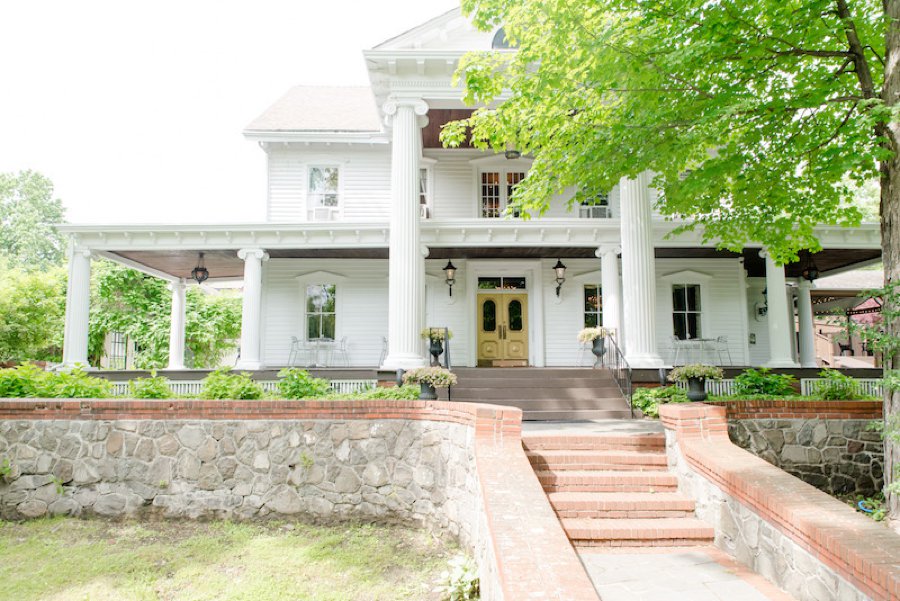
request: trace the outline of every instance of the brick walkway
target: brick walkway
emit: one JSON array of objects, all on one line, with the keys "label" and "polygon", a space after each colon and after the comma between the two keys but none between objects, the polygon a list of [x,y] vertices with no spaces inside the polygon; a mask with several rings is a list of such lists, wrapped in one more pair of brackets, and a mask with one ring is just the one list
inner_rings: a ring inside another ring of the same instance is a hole
[{"label": "brick walkway", "polygon": [[581,560],[603,601],[793,601],[793,597],[778,589],[763,578],[737,563],[720,550],[711,546],[665,549],[628,549],[595,551],[590,549],[578,549]]}]

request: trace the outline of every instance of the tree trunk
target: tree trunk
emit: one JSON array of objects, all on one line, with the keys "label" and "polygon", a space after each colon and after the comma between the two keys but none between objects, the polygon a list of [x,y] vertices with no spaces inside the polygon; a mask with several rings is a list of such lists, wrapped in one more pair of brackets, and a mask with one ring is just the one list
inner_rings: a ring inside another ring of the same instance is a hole
[{"label": "tree trunk", "polygon": [[[900,282],[900,123],[893,119],[887,126],[879,127],[877,132],[893,155],[880,164],[881,196],[880,202],[882,246],[885,286]],[[887,21],[884,87],[882,91],[882,99],[889,108],[900,102],[900,0],[884,0]],[[885,390],[884,397],[885,441],[885,485],[895,480],[897,468],[900,464],[900,447],[887,432],[896,422],[891,421],[900,415],[900,392]],[[900,519],[900,495],[892,494],[886,489],[887,503],[894,520]],[[885,318],[883,324],[887,335],[894,337],[900,336],[900,320]],[[900,356],[895,355],[884,359],[884,370],[900,369]],[[891,306],[890,294],[885,297],[884,311],[887,316],[898,308]]]}]

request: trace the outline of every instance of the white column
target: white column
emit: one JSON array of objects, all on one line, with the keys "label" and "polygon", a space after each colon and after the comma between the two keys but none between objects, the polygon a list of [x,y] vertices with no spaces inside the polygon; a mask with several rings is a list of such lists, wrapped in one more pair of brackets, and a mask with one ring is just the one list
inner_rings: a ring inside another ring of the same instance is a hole
[{"label": "white column", "polygon": [[657,368],[665,365],[657,350],[656,333],[656,278],[654,250],[652,236],[652,215],[649,191],[649,174],[644,173],[633,179],[623,178],[620,183],[622,258],[622,273],[626,359],[632,368]]},{"label": "white column", "polygon": [[767,367],[799,367],[793,358],[791,337],[794,331],[792,317],[793,313],[789,308],[785,278],[783,266],[776,263],[767,252],[763,251],[759,255],[765,258],[766,264],[767,309],[767,316],[770,352],[769,360],[766,364]]},{"label": "white column", "polygon": [[172,296],[171,305],[169,359],[167,369],[174,370],[180,370],[185,369],[184,359],[185,351],[186,296],[186,283],[184,279],[171,283]]},{"label": "white column", "polygon": [[801,277],[798,282],[797,296],[798,300],[799,342],[799,351],[801,367],[818,367],[816,357],[814,325],[814,321],[811,298],[811,282]]},{"label": "white column", "polygon": [[262,262],[269,258],[267,253],[263,249],[254,248],[238,250],[238,257],[244,261],[243,297],[242,310],[242,321],[240,355],[236,368],[253,370],[261,368],[261,359],[260,355],[262,272]]},{"label": "white column", "polygon": [[424,325],[424,307],[420,299],[424,285],[424,262],[421,254],[418,188],[421,148],[421,128],[428,122],[424,117],[429,107],[420,99],[391,99],[382,107],[392,126],[391,205],[389,253],[388,351],[382,369],[407,369],[426,365],[419,333]]},{"label": "white column", "polygon": [[88,367],[88,349],[91,261],[91,251],[83,249],[76,249],[70,252],[67,288],[63,354],[63,367],[73,367],[78,364]]},{"label": "white column", "polygon": [[616,245],[604,245],[599,247],[595,253],[601,260],[601,279],[602,327],[614,330],[617,344],[621,347],[622,343],[621,314],[621,286],[619,276],[619,266],[618,253],[622,250]]}]

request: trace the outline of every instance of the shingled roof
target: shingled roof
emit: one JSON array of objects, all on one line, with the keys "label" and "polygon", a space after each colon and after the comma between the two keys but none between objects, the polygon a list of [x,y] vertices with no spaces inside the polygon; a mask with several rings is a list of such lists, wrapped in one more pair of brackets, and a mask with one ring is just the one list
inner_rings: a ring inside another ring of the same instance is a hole
[{"label": "shingled roof", "polygon": [[297,86],[292,88],[246,127],[245,132],[377,132],[381,130],[381,125],[371,90],[367,87],[341,87]]}]

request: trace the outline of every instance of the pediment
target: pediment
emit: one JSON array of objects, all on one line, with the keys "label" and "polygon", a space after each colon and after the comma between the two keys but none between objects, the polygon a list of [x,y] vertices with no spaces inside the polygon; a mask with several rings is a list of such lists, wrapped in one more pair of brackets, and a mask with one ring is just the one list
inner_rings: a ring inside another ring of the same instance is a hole
[{"label": "pediment", "polygon": [[340,283],[345,282],[348,278],[340,274],[324,271],[315,271],[302,274],[295,278],[300,284],[317,283]]},{"label": "pediment", "polygon": [[691,270],[681,270],[676,272],[670,273],[659,277],[660,280],[671,282],[683,282],[687,283],[694,282],[706,282],[712,279],[712,276],[708,274]]},{"label": "pediment", "polygon": [[493,31],[485,32],[477,30],[461,12],[459,8],[455,8],[422,24],[385,41],[375,46],[372,50],[483,50],[490,49],[494,35]]}]

